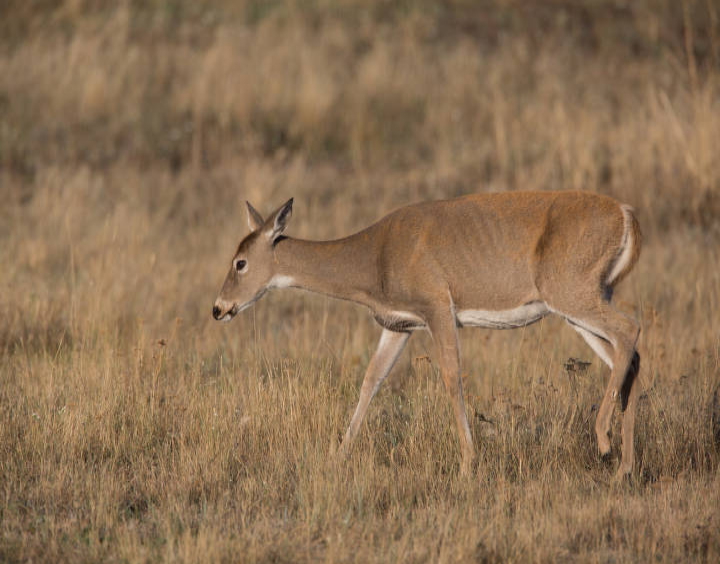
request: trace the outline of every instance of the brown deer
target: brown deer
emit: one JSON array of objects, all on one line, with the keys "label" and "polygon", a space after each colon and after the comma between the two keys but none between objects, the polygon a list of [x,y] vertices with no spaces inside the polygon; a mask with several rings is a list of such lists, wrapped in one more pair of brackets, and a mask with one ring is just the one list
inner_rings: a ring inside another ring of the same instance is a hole
[{"label": "brown deer", "polygon": [[462,449],[462,472],[470,470],[475,453],[463,399],[457,329],[468,326],[502,329],[524,327],[552,313],[563,317],[583,338],[612,371],[594,426],[601,455],[610,452],[609,432],[615,400],[620,395],[622,413],[622,456],[617,478],[632,470],[634,417],[639,390],[638,322],[611,306],[612,290],[636,264],[641,246],[641,232],[632,208],[605,196],[582,192],[510,192],[473,195],[450,200],[421,203],[398,209],[371,226],[349,237],[331,241],[306,241],[283,236],[292,212],[292,198],[266,220],[247,202],[250,233],[242,240],[232,258],[231,268],[213,308],[214,319],[227,321],[254,303],[271,288],[296,287],[363,304],[370,309],[383,330],[378,347],[367,368],[361,388],[359,401],[340,448],[346,454],[364,419],[368,405],[399,356],[413,331],[426,328],[432,336],[435,358],[451,400]]}]

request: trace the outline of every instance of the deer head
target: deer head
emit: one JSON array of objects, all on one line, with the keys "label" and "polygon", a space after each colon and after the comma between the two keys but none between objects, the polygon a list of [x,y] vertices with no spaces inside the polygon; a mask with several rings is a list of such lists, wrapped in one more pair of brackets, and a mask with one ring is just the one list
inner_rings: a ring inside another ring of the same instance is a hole
[{"label": "deer head", "polygon": [[214,304],[213,316],[216,320],[229,321],[238,313],[247,308],[263,296],[266,291],[274,285],[274,278],[277,273],[272,249],[281,237],[292,214],[293,199],[292,198],[279,208],[266,220],[247,201],[248,222],[251,232],[241,241],[232,259],[230,268],[219,295]]}]

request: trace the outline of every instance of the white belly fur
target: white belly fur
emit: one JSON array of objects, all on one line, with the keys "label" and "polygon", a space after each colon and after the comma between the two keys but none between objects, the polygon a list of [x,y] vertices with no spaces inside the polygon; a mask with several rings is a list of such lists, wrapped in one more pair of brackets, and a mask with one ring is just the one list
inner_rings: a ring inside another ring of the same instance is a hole
[{"label": "white belly fur", "polygon": [[537,321],[549,313],[550,311],[544,302],[536,301],[512,309],[495,311],[489,310],[471,310],[469,309],[458,311],[456,317],[459,323],[464,326],[473,326],[494,329],[509,329],[523,327]]}]

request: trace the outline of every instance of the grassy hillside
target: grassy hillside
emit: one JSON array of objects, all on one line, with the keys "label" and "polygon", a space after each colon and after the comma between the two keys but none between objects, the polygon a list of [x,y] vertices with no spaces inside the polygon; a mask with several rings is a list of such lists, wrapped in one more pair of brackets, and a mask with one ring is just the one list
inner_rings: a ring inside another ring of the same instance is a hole
[{"label": "grassy hillside", "polygon": [[[9,0],[0,11],[0,561],[385,561],[494,562],[517,561],[716,561],[720,556],[720,187],[720,8],[711,0],[464,1],[185,1]],[[635,206],[646,238],[641,260],[617,293],[618,306],[641,319],[642,385],[636,436],[637,466],[629,484],[610,486],[617,459],[599,460],[592,426],[608,373],[574,331],[553,318],[516,332],[461,331],[465,392],[479,461],[473,478],[459,476],[459,449],[448,401],[429,353],[428,335],[414,335],[391,377],[374,401],[349,463],[332,457],[357,400],[361,378],[380,331],[364,309],[295,291],[273,292],[229,325],[216,324],[209,314],[237,242],[246,233],[245,199],[266,213],[293,195],[296,202],[289,235],[320,239],[347,235],[405,203],[475,192],[518,189],[584,189],[609,194]],[[582,374],[563,368],[569,356],[593,362]]]}]

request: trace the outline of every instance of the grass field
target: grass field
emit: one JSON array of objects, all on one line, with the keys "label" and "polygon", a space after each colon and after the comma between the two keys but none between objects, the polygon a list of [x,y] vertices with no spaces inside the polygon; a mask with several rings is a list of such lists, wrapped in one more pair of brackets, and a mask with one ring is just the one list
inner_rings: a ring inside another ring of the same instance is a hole
[{"label": "grass field", "polygon": [[[463,1],[175,1],[9,0],[0,11],[0,562],[232,562],[641,562],[718,561],[720,557],[720,115],[720,8],[711,0]],[[349,460],[341,464],[334,455],[356,403],[362,376],[381,330],[360,307],[292,290],[273,292],[227,326],[209,315],[236,244],[246,232],[245,199],[264,213],[295,196],[290,236],[319,239],[349,235],[402,204],[475,192],[518,189],[585,189],[610,195],[635,206],[646,239],[639,264],[615,294],[618,306],[641,319],[642,394],[636,422],[636,467],[628,483],[612,485],[619,444],[619,420],[613,426],[613,458],[601,461],[591,426],[609,373],[575,332],[554,318],[517,331],[467,330],[460,332],[465,392],[479,462],[471,478],[460,476],[460,453],[448,399],[429,353],[429,336],[417,333],[375,401]],[[592,362],[584,373],[563,367],[570,356]]]}]

